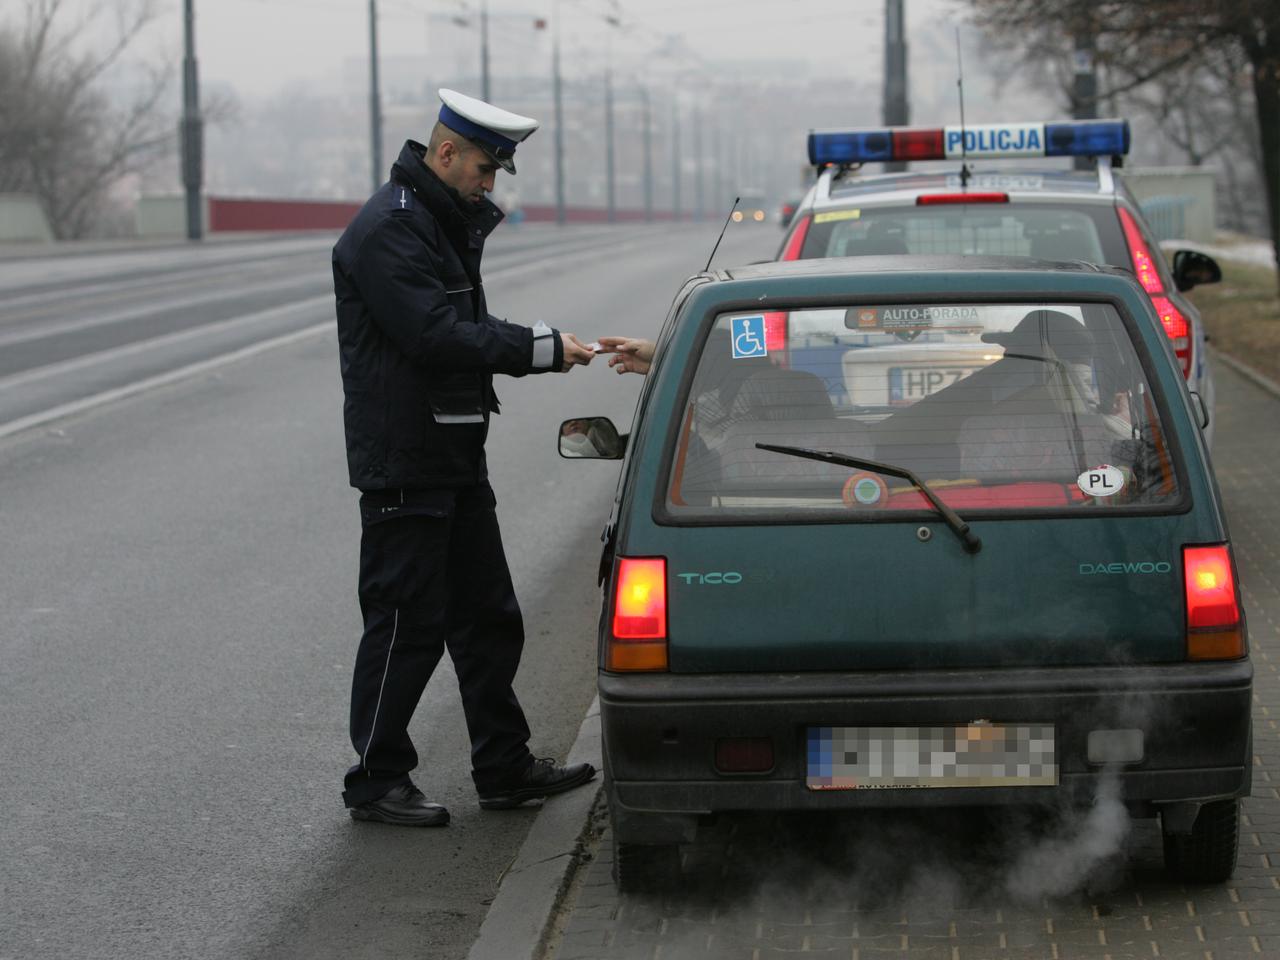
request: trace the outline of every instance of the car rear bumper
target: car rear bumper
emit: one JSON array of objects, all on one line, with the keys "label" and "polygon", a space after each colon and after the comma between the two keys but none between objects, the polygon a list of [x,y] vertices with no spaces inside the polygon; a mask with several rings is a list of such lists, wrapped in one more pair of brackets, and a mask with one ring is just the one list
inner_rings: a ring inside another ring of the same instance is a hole
[{"label": "car rear bumper", "polygon": [[[599,674],[600,703],[609,794],[616,813],[646,819],[730,810],[821,810],[881,806],[929,806],[1061,802],[1087,803],[1094,795],[1103,767],[1087,762],[1087,739],[1091,730],[1140,728],[1144,733],[1145,759],[1116,769],[1125,802],[1140,812],[1152,812],[1164,802],[1246,796],[1250,786],[1250,725],[1252,665],[1247,661],[1137,666],[798,674],[640,675]],[[809,726],[950,726],[977,721],[1054,724],[1059,781],[1058,786],[832,790],[810,790],[806,785],[806,733]],[[714,767],[718,739],[770,737],[774,752],[774,769],[761,774],[723,774]]]}]

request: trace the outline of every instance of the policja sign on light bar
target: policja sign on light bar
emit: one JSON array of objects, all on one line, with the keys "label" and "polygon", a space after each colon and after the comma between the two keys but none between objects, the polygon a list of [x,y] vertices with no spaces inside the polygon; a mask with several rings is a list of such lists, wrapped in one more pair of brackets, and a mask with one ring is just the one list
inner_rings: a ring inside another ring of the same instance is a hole
[{"label": "policja sign on light bar", "polygon": [[1039,157],[1045,155],[1045,125],[1038,123],[1023,123],[1019,124],[991,124],[944,127],[944,152],[947,159],[956,158]]}]

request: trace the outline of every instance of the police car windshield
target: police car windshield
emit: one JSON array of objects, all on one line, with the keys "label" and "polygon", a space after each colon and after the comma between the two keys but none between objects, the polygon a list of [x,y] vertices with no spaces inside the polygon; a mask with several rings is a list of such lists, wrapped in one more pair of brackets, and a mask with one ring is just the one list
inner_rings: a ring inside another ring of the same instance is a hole
[{"label": "police car windshield", "polygon": [[1119,223],[1109,224],[1102,216],[1116,217],[1110,206],[1090,211],[1065,206],[1021,204],[976,204],[939,206],[849,207],[816,212],[801,252],[802,258],[908,254],[919,255],[955,255],[1025,256],[1054,261],[1123,262],[1123,249],[1103,244],[1106,233],[1119,234]]},{"label": "police car windshield", "polygon": [[827,462],[777,456],[757,444],[833,452],[845,458],[894,465],[914,474],[963,517],[975,512],[1044,511],[1173,507],[1180,498],[1180,482],[1153,390],[1116,309],[1104,304],[894,303],[720,316],[705,340],[681,423],[673,435],[667,503],[673,514],[710,517],[793,511],[830,512],[833,519],[868,519],[868,511],[931,510],[929,499],[909,480]]}]

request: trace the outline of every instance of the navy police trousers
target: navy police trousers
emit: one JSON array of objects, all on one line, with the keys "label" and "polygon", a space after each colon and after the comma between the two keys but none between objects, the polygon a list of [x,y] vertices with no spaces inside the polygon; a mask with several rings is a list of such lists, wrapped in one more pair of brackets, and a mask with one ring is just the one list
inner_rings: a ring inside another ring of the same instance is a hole
[{"label": "navy police trousers", "polygon": [[531,761],[528,725],[512,687],[523,647],[523,624],[502,546],[492,489],[487,484],[458,490],[394,490],[365,492],[360,501],[362,528],[358,593],[365,626],[355,662],[349,732],[359,760],[346,774],[343,798],[348,807],[373,800],[407,780],[419,759],[406,729],[425,687],[445,648],[455,667],[472,748],[472,774],[478,791],[493,789],[523,771]]}]

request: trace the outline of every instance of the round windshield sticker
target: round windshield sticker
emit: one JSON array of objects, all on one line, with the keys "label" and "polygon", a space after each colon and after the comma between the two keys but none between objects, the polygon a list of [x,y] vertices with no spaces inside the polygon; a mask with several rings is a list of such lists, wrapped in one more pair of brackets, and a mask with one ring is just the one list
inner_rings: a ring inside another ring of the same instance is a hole
[{"label": "round windshield sticker", "polygon": [[1103,464],[1081,473],[1077,479],[1077,485],[1086,495],[1094,497],[1107,497],[1119,493],[1125,485],[1125,477],[1121,470],[1109,464]]},{"label": "round windshield sticker", "polygon": [[845,482],[842,493],[842,499],[846,506],[852,508],[877,505],[887,494],[887,486],[881,478],[873,474],[867,473],[856,473]]}]

